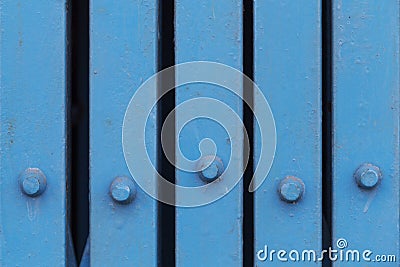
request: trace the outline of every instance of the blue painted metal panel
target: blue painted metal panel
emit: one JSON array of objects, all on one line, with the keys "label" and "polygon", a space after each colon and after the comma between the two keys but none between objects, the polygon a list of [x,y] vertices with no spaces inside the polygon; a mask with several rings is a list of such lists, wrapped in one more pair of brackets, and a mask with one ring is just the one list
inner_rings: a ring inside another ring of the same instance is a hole
[{"label": "blue painted metal panel", "polygon": [[[320,1],[288,1],[256,0],[255,2],[254,71],[255,81],[268,100],[275,118],[277,138],[277,145],[274,163],[267,178],[259,189],[255,193],[255,265],[260,266],[279,266],[283,265],[302,266],[309,265],[300,261],[295,262],[285,255],[289,262],[282,263],[278,260],[276,253],[271,260],[270,254],[263,262],[258,259],[257,253],[268,246],[268,254],[272,250],[296,250],[311,249],[318,252],[321,248],[321,107],[321,10]],[[301,199],[296,203],[288,203],[281,200],[278,192],[282,179],[288,176],[294,176],[299,178],[305,183],[305,191]],[[255,129],[254,162],[257,166],[261,150],[261,130],[265,138],[269,138],[270,133],[258,128],[255,120]],[[255,112],[258,108],[257,102],[260,98],[256,90],[254,98]],[[264,260],[265,253],[260,253],[260,258]]]},{"label": "blue painted metal panel", "polygon": [[[72,266],[75,262],[67,257],[67,249],[69,242],[67,232],[66,162],[66,108],[67,104],[66,81],[66,46],[66,24],[67,18],[66,1],[0,1],[0,112],[1,116],[0,153],[0,266]],[[29,197],[21,192],[18,182],[19,175],[29,168],[39,168],[46,177],[47,187],[41,196]]]},{"label": "blue painted metal panel", "polygon": [[[177,266],[242,266],[242,183],[240,183],[224,197],[210,204],[194,208],[176,208],[176,260]],[[201,60],[214,61],[226,64],[241,71],[242,63],[242,1],[222,0],[218,1],[206,0],[197,1],[185,0],[177,0],[175,4],[176,8],[176,63]],[[242,125],[236,125],[237,131],[229,137],[223,127],[225,123],[233,123],[228,118],[224,121],[217,122],[202,118],[197,118],[187,124],[178,135],[179,146],[184,156],[192,160],[198,159],[200,155],[198,146],[201,140],[208,138],[213,140],[217,149],[217,155],[226,167],[228,163],[232,168],[231,176],[241,175],[243,166],[242,151],[243,136]],[[219,100],[231,107],[241,118],[242,114],[242,103],[240,97],[222,88],[209,84],[202,83],[186,85],[177,88],[176,97],[176,106],[190,99],[205,97]],[[187,172],[177,169],[176,174],[177,184],[189,187],[200,186],[205,184],[196,173]],[[239,151],[229,163],[231,149],[235,149]],[[234,138],[240,146],[231,148],[230,143],[234,142],[229,138]],[[184,115],[178,109],[176,116],[177,123]],[[196,99],[191,109],[196,115]],[[209,105],[217,113],[223,109]],[[213,187],[218,189],[220,181],[214,181]],[[223,174],[221,180],[234,178]],[[237,81],[237,89],[242,87],[241,80]],[[208,194],[208,189],[201,194]]]},{"label": "blue painted metal panel", "polygon": [[[156,266],[157,260],[157,208],[156,201],[139,188],[132,203],[124,205],[113,202],[108,192],[111,183],[116,176],[130,176],[123,154],[122,143],[122,126],[126,109],[133,94],[144,81],[156,72],[157,38],[157,1],[153,0],[135,1],[124,0],[120,1],[104,0],[91,1],[91,12],[90,25],[91,29],[90,74],[91,89],[90,94],[90,193],[90,225],[90,263],[94,266]],[[155,143],[156,137],[155,119],[153,115],[149,120],[151,143]],[[156,87],[153,91],[148,91],[148,101],[155,101]],[[155,149],[148,151],[150,158],[155,159]],[[138,127],[138,135],[142,134],[144,128]]]},{"label": "blue painted metal panel", "polygon": [[[372,251],[371,259],[380,254],[394,254],[399,260],[399,63],[399,1],[344,1],[334,0],[333,5],[333,19],[334,31],[333,46],[334,52],[333,75],[333,138],[333,244],[343,237],[347,242],[347,249],[356,249],[362,252],[367,249]],[[369,190],[358,187],[353,176],[359,166],[365,163],[370,163],[378,167],[382,174],[381,183]],[[368,263],[362,260],[359,264],[352,262],[336,262],[334,266],[378,266],[373,262]]]}]

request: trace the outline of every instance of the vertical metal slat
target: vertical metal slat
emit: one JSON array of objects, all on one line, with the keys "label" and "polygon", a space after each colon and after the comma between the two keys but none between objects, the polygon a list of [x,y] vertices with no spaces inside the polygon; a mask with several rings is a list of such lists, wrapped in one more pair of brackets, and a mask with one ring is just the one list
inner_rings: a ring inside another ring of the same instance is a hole
[{"label": "vertical metal slat", "polygon": [[[239,182],[229,193],[222,198],[205,206],[190,208],[176,207],[176,260],[177,266],[242,266],[242,182]],[[175,23],[176,63],[202,60],[219,62],[241,70],[242,66],[242,2],[223,0],[219,1],[205,0],[198,1],[182,0],[177,0],[175,5],[176,15]],[[217,149],[216,155],[220,158],[225,166],[230,165],[232,172],[228,175],[222,175],[221,179],[234,179],[242,173],[243,165],[242,148],[243,130],[242,125],[235,125],[237,131],[228,136],[223,127],[233,122],[226,113],[226,118],[218,123],[205,118],[197,118],[187,124],[180,133],[177,128],[177,145],[182,151],[183,155],[192,160],[199,159],[199,142],[205,138],[209,138],[213,140]],[[177,88],[176,95],[176,102],[177,106],[191,99],[195,99],[190,110],[195,115],[199,115],[200,108],[196,106],[200,98],[205,97],[221,101],[230,107],[242,119],[242,103],[240,97],[220,87],[204,83],[185,85]],[[190,187],[205,185],[197,173],[183,171],[178,169],[176,173],[177,185]],[[230,142],[238,144],[234,149],[239,152],[229,161],[231,151]],[[186,115],[177,108],[176,121],[179,122]],[[215,181],[211,186],[211,191],[219,186],[224,181]],[[241,80],[237,80],[237,91],[242,95]],[[223,109],[210,105],[214,113],[223,112]],[[177,70],[178,83],[183,74]],[[212,192],[205,190],[201,193],[202,197]],[[177,200],[181,196],[177,192]],[[195,68],[192,74],[196,73]]]},{"label": "vertical metal slat", "polygon": [[[90,55],[90,188],[90,262],[93,266],[157,266],[157,206],[156,201],[144,192],[140,187],[136,185],[136,196],[130,204],[119,204],[112,200],[109,191],[110,185],[116,177],[132,178],[124,158],[122,140],[122,128],[126,111],[130,100],[143,82],[157,71],[157,20],[158,2],[154,0],[134,1],[123,0],[121,1],[97,0],[91,2],[90,11],[91,46]],[[156,119],[153,115],[149,120],[150,130],[150,143],[155,143],[156,137]],[[146,101],[155,101],[156,93],[156,86],[148,91]],[[138,125],[137,130],[133,135],[141,136],[145,129],[145,125]],[[149,157],[155,162],[156,156],[155,148],[148,151]],[[143,177],[152,180],[155,176],[155,170],[150,177]],[[139,106],[136,112],[140,112]]]},{"label": "vertical metal slat", "polygon": [[[66,181],[67,177],[66,154],[66,132],[67,82],[66,69],[67,57],[66,24],[67,20],[66,1],[0,1],[0,114],[1,118],[0,149],[0,266],[72,266],[75,260],[67,258],[67,248],[69,244],[67,233],[67,202]],[[48,185],[41,195],[30,197],[22,193],[19,184],[20,175],[29,167],[31,174],[26,176],[26,192],[36,192],[35,181],[44,184],[44,178],[39,178],[37,168],[43,173]]]},{"label": "vertical metal slat", "polygon": [[[255,264],[288,264],[292,266],[306,266],[306,262],[290,259],[289,251],[298,249],[301,257],[302,250],[321,251],[321,106],[321,1],[271,1],[255,0],[254,49],[254,80],[268,101],[275,119],[277,140],[275,158],[271,169],[265,181],[255,192]],[[261,153],[261,146],[265,139],[272,138],[272,133],[258,127],[255,120],[255,128],[254,165],[266,163],[259,161]],[[276,253],[271,256],[271,250],[284,250],[288,253],[282,257],[289,262],[279,261]],[[255,113],[259,112],[260,93],[256,89],[254,97]],[[301,189],[298,178],[304,183],[304,193],[296,203],[286,202],[296,199]],[[321,267],[321,263],[316,260],[316,265]],[[259,180],[265,177],[254,177]]]},{"label": "vertical metal slat", "polygon": [[[399,260],[399,25],[399,1],[342,1],[334,0],[333,5],[333,155],[333,242],[337,249],[343,246],[343,251],[356,250],[360,252],[360,262],[349,261],[343,262],[335,261],[334,266],[375,266],[375,256],[393,254]],[[360,186],[372,185],[374,178],[379,178],[379,171],[383,178],[375,188],[364,189]],[[365,261],[362,256],[364,249],[372,252]],[[358,185],[355,176],[365,181]],[[366,170],[356,173],[360,166]]]}]

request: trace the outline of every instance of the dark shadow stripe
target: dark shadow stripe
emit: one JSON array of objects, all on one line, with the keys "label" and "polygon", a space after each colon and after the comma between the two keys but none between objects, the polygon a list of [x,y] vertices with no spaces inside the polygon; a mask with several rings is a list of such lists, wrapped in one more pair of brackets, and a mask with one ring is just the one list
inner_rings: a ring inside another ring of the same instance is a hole
[{"label": "dark shadow stripe", "polygon": [[[322,153],[322,212],[323,216],[322,227],[322,240],[323,248],[327,249],[332,246],[332,0],[322,0],[322,72]],[[332,264],[329,260],[325,260],[322,266],[332,266]]]},{"label": "dark shadow stripe", "polygon": [[[247,167],[245,170],[243,180],[243,267],[254,266],[254,216],[254,193],[250,193],[248,189],[253,175],[253,143],[254,139],[253,136],[254,132],[253,128],[254,124],[254,119],[251,107],[253,107],[253,90],[252,85],[248,85],[244,83],[244,88],[252,88],[252,90],[244,90],[243,97],[250,100],[249,107],[245,102],[243,106],[243,118],[245,127],[249,136],[250,148],[243,148],[251,151],[244,151],[244,155],[249,155],[249,159]],[[243,71],[252,81],[254,78],[254,27],[253,0],[244,0],[243,5]]]},{"label": "dark shadow stripe", "polygon": [[[158,59],[159,57],[158,68],[159,71],[174,65],[175,63],[175,48],[174,37],[175,33],[174,24],[175,5],[174,0],[159,0],[159,24],[158,24],[160,36],[158,47]],[[163,203],[159,203],[158,208],[158,256],[159,266],[166,267],[171,267],[175,266],[175,207]],[[171,90],[167,94],[163,96],[159,103],[158,108],[158,169],[162,177],[175,184],[175,167],[167,159],[160,145],[160,134],[163,123],[169,114],[175,107],[175,90]],[[172,77],[161,76],[158,82],[158,94],[160,95],[167,90],[168,86],[172,83],[173,87],[175,82],[173,73]],[[173,151],[175,147],[175,131],[173,126],[173,132],[168,133],[167,142]],[[164,192],[160,190],[157,194],[171,194],[171,192]],[[175,199],[175,196],[169,196],[169,198]],[[173,117],[171,121],[176,121]]]},{"label": "dark shadow stripe", "polygon": [[71,198],[71,228],[76,257],[78,262],[82,255],[89,232],[89,0],[70,0],[71,21],[70,30],[70,43],[71,47],[70,54],[70,89],[71,117],[70,132],[71,134],[69,146],[70,152],[70,164],[71,170],[70,174],[71,182],[70,194]]}]

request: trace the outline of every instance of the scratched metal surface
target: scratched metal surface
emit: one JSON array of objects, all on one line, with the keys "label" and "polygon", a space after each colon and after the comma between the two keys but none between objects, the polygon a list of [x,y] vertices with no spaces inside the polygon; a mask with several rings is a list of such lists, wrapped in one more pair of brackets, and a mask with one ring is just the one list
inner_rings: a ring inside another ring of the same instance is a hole
[{"label": "scratched metal surface", "polygon": [[[346,1],[334,0],[333,5],[333,18],[334,30],[333,47],[334,51],[333,102],[334,121],[333,126],[334,143],[333,152],[333,242],[340,238],[346,238],[348,245],[348,249],[369,250],[373,251],[372,257],[378,254],[394,254],[399,260],[399,6],[399,1]],[[381,169],[383,176],[382,183],[372,190],[359,189],[353,177],[353,172],[364,162],[375,164]],[[377,266],[376,262],[362,262],[358,264],[351,262],[338,262],[333,266]],[[386,266],[398,266],[394,262]]]},{"label": "scratched metal surface", "polygon": [[[156,201],[139,188],[135,198],[132,203],[125,205],[115,204],[108,194],[109,187],[114,178],[120,175],[131,177],[123,156],[122,141],[122,125],[126,108],[133,94],[144,81],[156,72],[157,38],[157,1],[153,0],[135,1],[123,0],[119,1],[105,0],[93,0],[90,4],[90,38],[91,46],[90,59],[90,183],[90,263],[94,266],[156,266],[157,256],[157,216]],[[155,114],[150,117],[149,145],[153,147],[156,141]],[[155,101],[156,87],[153,91],[149,91],[147,101]],[[155,159],[155,149],[148,151],[150,158]],[[138,126],[138,135],[144,131],[143,126]]]},{"label": "scratched metal surface", "polygon": [[[0,266],[72,266],[74,263],[72,259],[68,262],[66,249],[68,242],[66,232],[67,215],[66,202],[66,107],[67,103],[66,84],[66,1],[0,1],[0,114],[1,118],[0,149]],[[19,188],[18,177],[28,167],[40,168],[47,177],[47,188],[42,195],[32,198],[23,194]]]},{"label": "scratched metal surface", "polygon": [[[215,202],[205,206],[193,208],[176,208],[176,260],[177,266],[242,266],[242,184],[240,182],[229,194]],[[223,0],[219,1],[207,0],[196,1],[186,0],[177,0],[175,4],[176,8],[176,29],[175,34],[176,50],[176,64],[189,61],[203,60],[220,62],[241,70],[242,66],[242,1]],[[198,144],[204,138],[212,138],[217,148],[217,156],[221,158],[225,165],[228,164],[231,149],[228,135],[220,124],[201,118],[192,121],[185,126],[179,136],[179,145],[185,156],[192,160],[196,159],[200,156]],[[176,97],[176,106],[191,98],[202,97],[208,97],[219,100],[230,106],[241,118],[242,114],[242,104],[240,98],[222,88],[206,84],[192,84],[177,88]],[[176,170],[176,180],[179,185],[190,186],[199,186],[204,184],[197,174]],[[242,153],[238,153],[229,164],[233,164],[233,174],[240,174],[242,167]],[[238,131],[231,136],[236,139],[242,144],[242,125],[237,125]],[[176,121],[180,119],[179,110],[176,115]],[[228,118],[224,123],[232,123]],[[242,87],[241,81],[236,86]],[[211,107],[218,113],[218,108]],[[193,110],[197,109],[194,102]]]},{"label": "scratched metal surface", "polygon": [[[267,246],[269,251],[283,249],[289,251],[293,249],[313,249],[317,251],[321,249],[321,62],[321,12],[320,1],[289,1],[255,0],[255,25],[254,44],[255,64],[254,71],[255,81],[265,95],[270,105],[275,118],[277,137],[277,144],[275,158],[271,171],[262,185],[255,193],[255,253]],[[305,193],[298,203],[291,204],[281,201],[277,191],[279,182],[287,176],[295,176],[303,180],[305,184]],[[303,262],[279,262],[275,255],[272,263],[270,256],[264,262],[255,257],[255,266],[304,266],[308,264]],[[255,143],[254,148],[255,165],[260,155],[260,146],[261,142],[260,129],[255,126]],[[257,101],[259,97],[255,93],[255,108],[257,113]],[[264,135],[268,138],[268,132],[262,129]],[[314,265],[320,266],[321,262]]]}]

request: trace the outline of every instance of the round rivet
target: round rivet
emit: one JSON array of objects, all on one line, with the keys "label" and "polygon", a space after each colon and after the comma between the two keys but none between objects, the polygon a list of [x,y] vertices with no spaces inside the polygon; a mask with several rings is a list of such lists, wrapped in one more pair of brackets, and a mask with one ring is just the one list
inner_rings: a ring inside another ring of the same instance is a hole
[{"label": "round rivet", "polygon": [[113,181],[110,186],[109,192],[112,199],[116,202],[122,204],[127,204],[131,202],[135,197],[137,192],[135,184],[132,179],[122,176],[120,177],[116,177]]},{"label": "round rivet", "polygon": [[281,181],[279,185],[278,193],[279,193],[281,199],[289,203],[294,203],[300,200],[305,190],[305,186],[302,180],[296,177],[292,176],[288,176]]},{"label": "round rivet", "polygon": [[382,178],[382,174],[379,168],[379,167],[369,163],[364,163],[355,171],[354,176],[355,179],[359,187],[366,189],[371,189],[377,186]]},{"label": "round rivet", "polygon": [[200,178],[205,182],[209,183],[214,181],[215,180],[220,177],[224,170],[223,162],[222,161],[219,157],[215,156],[206,156],[202,158],[201,158],[199,162],[199,170],[200,168],[199,174]]},{"label": "round rivet", "polygon": [[41,195],[46,189],[47,185],[46,177],[42,171],[40,169],[36,168],[28,168],[20,175],[19,182],[20,187],[23,193],[27,195],[27,196],[34,197]]}]

